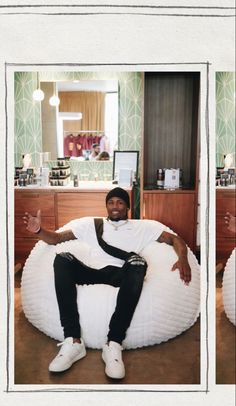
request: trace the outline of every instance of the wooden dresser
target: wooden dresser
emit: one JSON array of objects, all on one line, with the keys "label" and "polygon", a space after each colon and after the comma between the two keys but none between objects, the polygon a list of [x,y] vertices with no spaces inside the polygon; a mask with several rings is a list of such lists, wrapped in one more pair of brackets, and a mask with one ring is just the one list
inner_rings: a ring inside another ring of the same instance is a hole
[{"label": "wooden dresser", "polygon": [[227,229],[224,219],[226,212],[230,212],[232,215],[236,216],[236,210],[235,189],[225,188],[220,188],[216,190],[216,263],[225,266],[225,265],[232,251],[236,245],[236,236],[231,232]]},{"label": "wooden dresser", "polygon": [[[26,230],[22,217],[26,211],[36,216],[37,210],[41,209],[42,222],[42,226],[50,230],[55,230],[74,219],[86,216],[106,216],[107,214],[105,202],[105,198],[109,190],[114,186],[109,183],[106,185],[102,183],[100,187],[95,183],[93,188],[92,186],[86,187],[86,182],[77,188],[69,187],[52,187],[44,188],[20,187],[15,189],[15,264],[20,262],[23,266],[34,244],[38,241],[36,236]],[[132,218],[133,196],[133,191],[131,188],[126,190],[130,195],[131,209],[129,212],[129,217]]]}]

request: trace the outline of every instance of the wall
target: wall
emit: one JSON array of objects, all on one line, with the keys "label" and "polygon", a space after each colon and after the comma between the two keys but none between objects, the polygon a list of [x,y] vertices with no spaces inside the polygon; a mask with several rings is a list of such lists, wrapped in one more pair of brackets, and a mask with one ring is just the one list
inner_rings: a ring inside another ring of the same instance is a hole
[{"label": "wall", "polygon": [[40,86],[44,93],[45,97],[41,104],[41,114],[42,120],[41,118],[42,132],[42,148],[44,152],[49,151],[51,152],[51,159],[57,159],[58,156],[57,151],[57,143],[55,142],[56,138],[57,130],[56,113],[56,109],[51,107],[49,103],[49,100],[52,95],[54,91],[53,82],[42,82]]},{"label": "wall", "polygon": [[216,166],[220,167],[224,166],[224,155],[230,153],[234,154],[234,166],[235,164],[235,152],[236,148],[235,141],[235,72],[217,72],[216,75]]},{"label": "wall", "polygon": [[41,114],[41,104],[33,100],[32,95],[37,86],[37,78],[36,73],[28,72],[17,72],[15,75],[15,84],[14,88],[15,92],[15,145],[14,153],[15,159],[15,166],[20,166],[22,163],[22,154],[31,153],[32,159],[32,164],[34,165],[39,162],[39,154],[42,150],[42,137]]}]

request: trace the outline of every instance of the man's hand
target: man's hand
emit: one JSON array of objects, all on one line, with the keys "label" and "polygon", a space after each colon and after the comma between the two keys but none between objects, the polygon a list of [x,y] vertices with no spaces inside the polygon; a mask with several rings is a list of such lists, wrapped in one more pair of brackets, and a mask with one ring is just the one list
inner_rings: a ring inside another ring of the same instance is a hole
[{"label": "man's hand", "polygon": [[23,220],[26,225],[26,229],[32,233],[37,233],[40,231],[41,227],[41,211],[39,210],[38,209],[36,217],[32,216],[31,214],[26,212],[24,218],[23,216]]},{"label": "man's hand", "polygon": [[180,237],[168,232],[164,231],[163,231],[157,241],[161,243],[165,243],[169,245],[173,246],[174,249],[178,257],[178,261],[173,265],[172,270],[174,272],[177,268],[179,271],[181,280],[187,285],[190,283],[191,279],[191,269],[188,262],[187,255],[187,247],[185,243]]},{"label": "man's hand", "polygon": [[224,218],[225,220],[225,224],[226,224],[229,231],[235,233],[236,231],[236,217],[234,217],[231,213],[227,212]]},{"label": "man's hand", "polygon": [[179,271],[181,280],[188,286],[191,280],[191,269],[188,262],[187,258],[179,258],[178,260],[173,266],[171,270],[174,271],[178,269]]}]

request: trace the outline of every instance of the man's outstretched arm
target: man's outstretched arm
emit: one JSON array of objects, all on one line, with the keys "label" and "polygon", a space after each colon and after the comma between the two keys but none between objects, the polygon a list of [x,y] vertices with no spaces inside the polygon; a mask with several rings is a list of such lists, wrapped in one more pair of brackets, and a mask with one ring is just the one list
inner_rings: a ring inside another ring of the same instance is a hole
[{"label": "man's outstretched arm", "polygon": [[160,236],[157,241],[161,243],[165,243],[169,245],[173,246],[174,249],[178,257],[178,261],[173,265],[172,270],[174,272],[177,268],[178,269],[180,273],[180,277],[184,282],[187,286],[190,283],[191,279],[191,269],[188,262],[187,253],[187,247],[183,239],[180,238],[180,237],[170,233],[164,231]]},{"label": "man's outstretched arm", "polygon": [[47,230],[41,227],[41,214],[39,209],[36,216],[32,216],[31,214],[26,212],[24,218],[23,216],[23,220],[26,226],[26,229],[30,232],[36,235],[37,237],[38,238],[51,245],[55,245],[59,243],[71,240],[76,239],[76,238],[71,230],[66,230],[62,232],[56,232]]}]

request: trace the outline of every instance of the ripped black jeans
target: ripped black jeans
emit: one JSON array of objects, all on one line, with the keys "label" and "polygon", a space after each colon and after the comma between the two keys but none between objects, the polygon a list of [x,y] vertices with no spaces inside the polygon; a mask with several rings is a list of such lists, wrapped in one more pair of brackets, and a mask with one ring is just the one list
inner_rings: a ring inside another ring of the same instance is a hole
[{"label": "ripped black jeans", "polygon": [[54,262],[54,268],[55,286],[60,315],[61,324],[63,328],[65,338],[69,337],[80,338],[81,332],[77,302],[77,292],[76,285],[93,284],[105,284],[120,288],[117,297],[116,307],[109,324],[108,341],[114,341],[121,344],[126,335],[126,331],[130,325],[132,318],[142,290],[143,282],[146,273],[147,265],[143,258],[134,254],[130,259],[126,261],[123,267],[107,266],[101,269],[94,269],[87,266],[69,253],[61,253],[56,255]]}]

